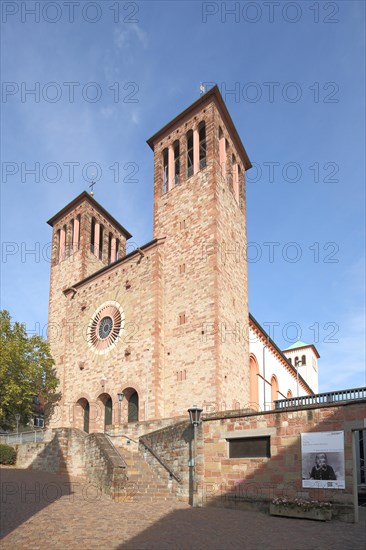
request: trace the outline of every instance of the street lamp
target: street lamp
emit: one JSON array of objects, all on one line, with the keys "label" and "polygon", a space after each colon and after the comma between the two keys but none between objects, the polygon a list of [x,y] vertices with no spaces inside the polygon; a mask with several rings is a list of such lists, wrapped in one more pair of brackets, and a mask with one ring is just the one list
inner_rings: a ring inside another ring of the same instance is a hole
[{"label": "street lamp", "polygon": [[192,485],[193,489],[192,496],[192,507],[197,505],[195,497],[196,477],[196,460],[197,448],[196,450],[197,442],[197,428],[201,421],[201,416],[203,409],[197,406],[198,405],[194,405],[188,409],[189,416],[190,418],[190,422],[193,426],[194,433],[192,457],[188,465],[192,468]]},{"label": "street lamp", "polygon": [[19,426],[20,414],[18,413],[15,414],[16,424],[16,432],[18,436],[19,430]]},{"label": "street lamp", "polygon": [[201,420],[200,419],[203,409],[197,406],[198,405],[193,405],[192,407],[188,409],[189,416],[190,418],[190,422],[194,427],[195,428],[199,425]]},{"label": "street lamp", "polygon": [[121,412],[122,402],[124,398],[124,394],[122,391],[117,393],[119,405],[119,426],[121,423]]},{"label": "street lamp", "polygon": [[302,361],[298,359],[297,360],[295,359],[296,374],[297,388],[297,398],[299,398],[299,387],[298,370],[299,366],[303,365],[302,364]]}]

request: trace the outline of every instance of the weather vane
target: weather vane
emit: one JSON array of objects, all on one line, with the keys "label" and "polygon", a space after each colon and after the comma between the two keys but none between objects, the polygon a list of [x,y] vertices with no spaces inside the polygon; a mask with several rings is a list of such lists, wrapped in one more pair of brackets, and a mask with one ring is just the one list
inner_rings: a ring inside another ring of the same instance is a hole
[{"label": "weather vane", "polygon": [[92,181],[91,185],[89,185],[89,188],[91,188],[90,194],[93,198],[94,194],[93,188],[96,183],[97,182]]}]

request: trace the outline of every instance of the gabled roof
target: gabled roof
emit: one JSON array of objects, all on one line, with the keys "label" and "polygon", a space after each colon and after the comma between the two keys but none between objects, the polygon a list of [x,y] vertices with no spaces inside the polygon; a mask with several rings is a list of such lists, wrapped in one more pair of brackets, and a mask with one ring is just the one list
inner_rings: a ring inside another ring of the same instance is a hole
[{"label": "gabled roof", "polygon": [[309,347],[310,345],[311,344],[307,344],[299,340],[287,348],[286,349],[286,350],[297,349],[304,347]]},{"label": "gabled roof", "polygon": [[262,333],[262,335],[267,342],[267,344],[271,346],[274,351],[278,353],[282,360],[285,361],[287,368],[292,372],[294,376],[298,376],[299,379],[306,388],[313,394],[313,390],[301,375],[297,373],[295,367],[290,363],[288,359],[284,354],[284,352],[280,350],[276,344],[250,312],[249,311],[249,316],[250,322],[252,322],[255,327]]},{"label": "gabled roof", "polygon": [[82,202],[86,200],[106,218],[113,225],[125,236],[128,241],[132,236],[123,226],[88,193],[84,191],[74,199],[61,210],[50,219],[47,223],[52,227],[60,218],[64,216],[72,210]]},{"label": "gabled roof", "polygon": [[284,353],[288,351],[301,350],[299,349],[306,348],[312,348],[317,358],[320,358],[320,356],[316,348],[313,344],[307,344],[299,340],[287,348],[283,350]]},{"label": "gabled roof", "polygon": [[179,123],[181,119],[185,118],[190,112],[195,110],[199,106],[209,103],[213,100],[216,104],[233,140],[242,159],[246,170],[250,169],[252,165],[247,154],[224,101],[217,85],[214,86],[214,87],[202,95],[192,104],[152,136],[152,137],[146,141],[153,151],[154,149],[154,144],[166,134],[169,133],[169,128]]},{"label": "gabled roof", "polygon": [[115,268],[116,266],[121,264],[138,254],[143,256],[142,251],[154,246],[158,245],[164,242],[165,238],[161,238],[159,239],[154,239],[132,251],[126,255],[118,259],[114,262],[110,264],[104,266],[95,272],[92,273],[83,279],[74,283],[73,285],[63,290],[64,293],[74,290],[86,283],[98,277],[106,272]]}]

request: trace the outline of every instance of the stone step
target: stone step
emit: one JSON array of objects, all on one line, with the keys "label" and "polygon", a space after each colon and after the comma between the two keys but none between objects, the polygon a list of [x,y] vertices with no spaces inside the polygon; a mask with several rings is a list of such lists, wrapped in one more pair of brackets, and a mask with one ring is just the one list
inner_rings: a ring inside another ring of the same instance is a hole
[{"label": "stone step", "polygon": [[122,493],[114,493],[114,501],[125,502],[129,502],[142,501],[153,502],[157,500],[169,501],[174,502],[176,501],[176,497],[173,495],[148,494],[140,493],[133,495],[126,495]]},{"label": "stone step", "polygon": [[156,470],[145,460],[143,455],[139,452],[133,452],[129,451],[124,448],[118,447],[117,450],[122,456],[126,464],[127,485],[119,487],[117,485],[114,495],[114,500],[122,502],[133,502],[137,501],[152,502],[155,500],[165,500],[173,502],[177,500],[176,499],[174,488],[168,486],[168,475],[163,468],[160,475],[157,466]]}]

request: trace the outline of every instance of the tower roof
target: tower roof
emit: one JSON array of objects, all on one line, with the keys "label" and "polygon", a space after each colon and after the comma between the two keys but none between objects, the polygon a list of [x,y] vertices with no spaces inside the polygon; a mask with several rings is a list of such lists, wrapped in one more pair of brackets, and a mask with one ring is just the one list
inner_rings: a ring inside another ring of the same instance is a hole
[{"label": "tower roof", "polygon": [[298,349],[304,347],[308,347],[311,345],[306,343],[305,343],[299,340],[287,348],[285,349],[287,350]]},{"label": "tower roof", "polygon": [[287,348],[283,350],[284,352],[288,351],[292,351],[297,350],[303,348],[312,348],[317,358],[320,358],[320,356],[316,348],[313,344],[308,344],[299,340],[297,341]]},{"label": "tower roof", "polygon": [[107,219],[128,239],[133,236],[110,214],[88,193],[84,191],[74,199],[50,219],[47,223],[52,227],[60,218],[64,216],[72,210],[79,204],[85,200],[87,201],[103,215]]},{"label": "tower roof", "polygon": [[214,87],[202,95],[198,99],[152,136],[152,137],[146,141],[153,151],[154,149],[154,144],[165,135],[169,133],[170,129],[180,123],[180,121],[187,117],[187,115],[198,108],[202,108],[204,105],[214,101],[219,110],[225,124],[236,146],[237,150],[241,157],[246,170],[250,169],[252,165],[247,154],[224,101],[217,85],[214,86]]}]

